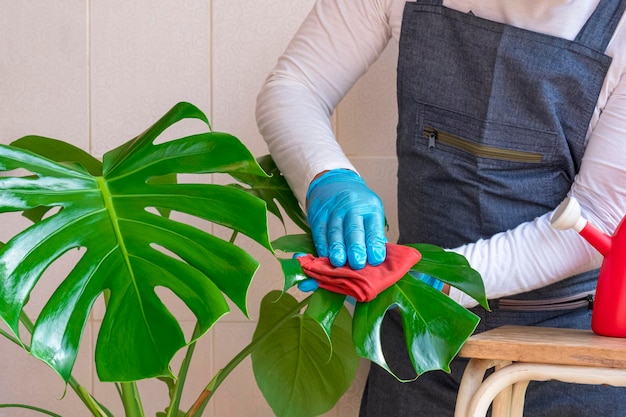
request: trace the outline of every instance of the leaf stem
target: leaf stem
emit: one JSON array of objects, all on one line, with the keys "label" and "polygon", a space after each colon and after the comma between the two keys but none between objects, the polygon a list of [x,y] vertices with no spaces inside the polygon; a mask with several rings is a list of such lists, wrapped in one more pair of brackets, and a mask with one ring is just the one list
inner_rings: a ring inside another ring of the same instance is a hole
[{"label": "leaf stem", "polygon": [[143,410],[139,392],[137,388],[137,384],[134,382],[125,382],[120,384],[121,386],[123,404],[125,412],[125,417],[144,417],[144,412]]},{"label": "leaf stem", "polygon": [[258,344],[268,338],[284,323],[290,319],[309,303],[312,296],[312,294],[303,300],[276,322],[272,328],[264,334],[253,340],[230,361],[224,368],[220,369],[214,377],[201,393],[187,413],[185,417],[196,417],[198,411],[202,411],[217,389],[227,377],[255,348]]},{"label": "leaf stem", "polygon": [[193,342],[189,346],[183,360],[175,386],[175,390],[170,402],[166,417],[177,417],[184,385],[196,345],[196,341],[201,333],[199,323],[196,323],[192,337]]},{"label": "leaf stem", "polygon": [[7,339],[20,347],[25,348],[25,347],[18,339],[14,337],[10,334],[2,329],[0,329],[0,335],[6,338]]},{"label": "leaf stem", "polygon": [[34,411],[54,417],[62,417],[62,416],[53,412],[37,407],[27,405],[23,404],[0,404],[0,408],[21,408],[28,409]]},{"label": "leaf stem", "polygon": [[112,413],[103,406],[82,386],[71,376],[68,382],[72,388],[76,393],[85,405],[91,412],[93,416],[98,417],[113,417]]}]

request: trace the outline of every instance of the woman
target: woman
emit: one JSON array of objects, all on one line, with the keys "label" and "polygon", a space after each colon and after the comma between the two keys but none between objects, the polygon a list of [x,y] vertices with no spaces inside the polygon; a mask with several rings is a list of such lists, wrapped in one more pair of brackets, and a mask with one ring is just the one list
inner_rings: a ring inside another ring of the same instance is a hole
[{"label": "woman", "polygon": [[[398,199],[400,243],[426,242],[449,248],[464,255],[483,277],[492,312],[485,312],[457,290],[450,289],[450,296],[482,317],[478,332],[504,324],[590,328],[590,305],[585,302],[593,293],[602,256],[573,231],[557,231],[549,225],[554,208],[568,195],[576,197],[589,221],[610,234],[626,212],[626,21],[623,17],[626,1],[612,0],[447,0],[418,0],[318,0],[266,81],[258,97],[257,121],[272,155],[306,210],[319,256],[329,256],[334,264],[362,268],[366,262],[376,265],[384,259],[383,207],[376,195],[369,190],[335,140],[328,117],[353,84],[372,64],[391,39],[399,41],[398,80]],[[420,376],[415,383],[400,384],[384,370],[372,365],[362,404],[361,416],[452,416],[464,360],[454,360],[451,373],[434,372]],[[530,385],[525,410],[532,416],[588,416],[593,409],[594,415],[621,416],[626,408],[626,394],[617,388],[580,386],[555,382]],[[385,354],[393,369],[411,369],[404,352],[400,317],[389,313],[384,326]]]}]

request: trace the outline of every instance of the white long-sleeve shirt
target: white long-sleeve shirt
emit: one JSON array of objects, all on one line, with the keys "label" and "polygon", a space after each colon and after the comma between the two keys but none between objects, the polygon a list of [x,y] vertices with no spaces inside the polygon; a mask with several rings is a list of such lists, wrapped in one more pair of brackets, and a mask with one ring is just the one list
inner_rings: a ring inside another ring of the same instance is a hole
[{"label": "white long-sleeve shirt", "polygon": [[[270,74],[258,96],[257,109],[258,126],[276,163],[303,205],[309,182],[321,171],[339,168],[355,169],[336,141],[330,123],[330,115],[350,88],[378,57],[391,39],[399,40],[404,0],[318,0]],[[483,277],[488,298],[492,299],[537,289],[576,274],[598,268],[603,257],[573,230],[559,232],[550,225],[551,211],[533,220],[488,238],[451,249],[465,256],[471,264]],[[620,22],[606,52],[613,60],[603,85],[588,131],[588,143],[579,172],[569,193],[579,201],[584,217],[601,230],[611,235],[626,212],[626,16]],[[471,11],[479,17],[571,40],[575,37],[598,4],[598,0],[444,0],[444,6],[463,12]],[[471,306],[477,303],[458,290],[452,289],[449,296],[465,306]]]}]

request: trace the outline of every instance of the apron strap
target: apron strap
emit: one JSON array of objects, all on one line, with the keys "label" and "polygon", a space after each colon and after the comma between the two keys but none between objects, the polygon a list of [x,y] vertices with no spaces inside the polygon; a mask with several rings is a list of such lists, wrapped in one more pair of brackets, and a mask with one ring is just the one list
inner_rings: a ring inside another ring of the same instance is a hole
[{"label": "apron strap", "polygon": [[415,2],[423,5],[438,6],[443,6],[443,0],[416,0]]},{"label": "apron strap", "polygon": [[626,0],[600,0],[599,4],[576,37],[576,41],[593,49],[603,53],[606,49],[621,18],[626,8]]}]

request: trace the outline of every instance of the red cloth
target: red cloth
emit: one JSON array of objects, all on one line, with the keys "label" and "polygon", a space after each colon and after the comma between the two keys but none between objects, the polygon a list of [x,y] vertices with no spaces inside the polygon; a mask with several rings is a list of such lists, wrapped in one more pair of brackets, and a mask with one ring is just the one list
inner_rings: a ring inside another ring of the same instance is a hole
[{"label": "red cloth", "polygon": [[310,254],[305,255],[297,258],[305,274],[317,280],[320,287],[330,291],[351,296],[360,302],[371,301],[381,292],[395,283],[407,273],[421,258],[421,253],[412,247],[387,243],[386,260],[378,266],[372,266],[368,264],[360,270],[354,270],[348,266],[338,267],[333,267],[327,257],[317,258]]}]

